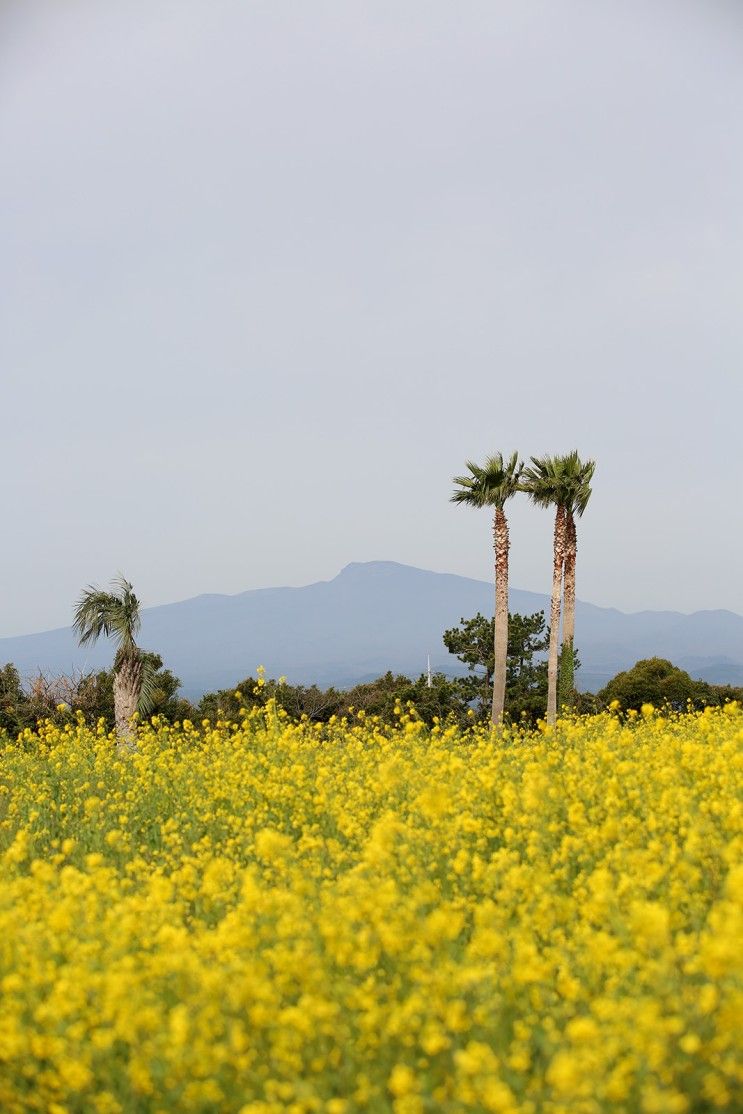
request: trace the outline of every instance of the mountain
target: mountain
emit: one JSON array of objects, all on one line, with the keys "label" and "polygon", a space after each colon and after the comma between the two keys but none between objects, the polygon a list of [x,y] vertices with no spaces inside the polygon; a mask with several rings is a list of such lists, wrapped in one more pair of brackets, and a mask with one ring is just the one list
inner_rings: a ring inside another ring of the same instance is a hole
[{"label": "mountain", "polygon": [[[237,595],[208,595],[143,610],[141,646],[157,651],[182,681],[184,694],[191,697],[234,684],[263,665],[269,677],[285,675],[290,682],[347,686],[389,670],[417,677],[425,668],[429,652],[433,669],[455,674],[463,670],[442,644],[442,631],[477,613],[493,614],[493,586],[487,582],[422,570],[389,561],[348,564],[333,580],[304,586],[249,590]],[[664,656],[694,675],[714,682],[743,684],[743,617],[728,611],[703,611],[690,614],[647,611],[631,614],[577,602],[576,642],[583,665],[578,678],[582,688],[594,690],[640,658]],[[12,660],[24,676],[42,670],[50,675],[110,667],[113,652],[106,641],[80,650],[70,628],[0,640],[0,664]],[[548,596],[514,589],[510,594],[510,610],[525,613],[550,609]]]}]

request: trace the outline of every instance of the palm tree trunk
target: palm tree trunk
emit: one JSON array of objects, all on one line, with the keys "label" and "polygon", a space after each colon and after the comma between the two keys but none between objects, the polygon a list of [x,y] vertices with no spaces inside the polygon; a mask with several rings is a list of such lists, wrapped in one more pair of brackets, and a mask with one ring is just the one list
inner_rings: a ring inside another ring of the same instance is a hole
[{"label": "palm tree trunk", "polygon": [[496,508],[493,527],[495,562],[495,610],[494,633],[494,664],[492,710],[491,718],[493,725],[501,725],[504,711],[507,661],[508,631],[508,584],[509,562],[509,535],[506,517],[501,508]]},{"label": "palm tree trunk", "polygon": [[548,686],[546,719],[548,724],[554,724],[556,720],[557,706],[558,652],[563,573],[565,554],[565,508],[558,505],[556,509],[554,534],[552,592],[550,618],[550,632],[548,656]]},{"label": "palm tree trunk", "polygon": [[577,550],[577,535],[574,514],[567,512],[565,522],[564,590],[562,641],[563,667],[560,671],[561,681],[560,702],[565,705],[572,701],[574,690],[574,643],[576,591],[575,586],[575,573]]},{"label": "palm tree trunk", "polygon": [[142,663],[138,657],[127,656],[118,662],[114,672],[113,687],[117,748],[121,751],[136,751],[136,725],[132,722],[137,710],[141,685]]}]

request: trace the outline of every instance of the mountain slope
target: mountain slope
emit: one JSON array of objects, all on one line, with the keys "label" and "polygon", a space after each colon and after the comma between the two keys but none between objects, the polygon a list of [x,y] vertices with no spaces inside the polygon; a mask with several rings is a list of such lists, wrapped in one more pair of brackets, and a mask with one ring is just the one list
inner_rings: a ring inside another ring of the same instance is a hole
[{"label": "mountain slope", "polygon": [[[185,695],[196,696],[205,691],[234,684],[263,664],[269,676],[286,675],[291,682],[346,685],[392,670],[418,676],[424,669],[428,652],[434,669],[457,672],[459,663],[449,655],[442,643],[442,631],[479,611],[492,615],[493,587],[488,583],[450,574],[433,573],[388,561],[350,564],[332,580],[295,588],[256,589],[232,596],[208,595],[143,610],[141,645],[159,652],[168,666],[181,678]],[[578,602],[575,637],[583,664],[579,680],[583,688],[594,689],[641,657],[663,656],[707,679],[743,684],[743,617],[727,611],[626,613]],[[20,637],[0,639],[0,664],[12,660],[24,676],[40,668],[50,674],[110,666],[112,651],[106,643],[80,650],[69,628]],[[549,609],[548,596],[514,589],[510,594],[510,610],[525,613]]]}]

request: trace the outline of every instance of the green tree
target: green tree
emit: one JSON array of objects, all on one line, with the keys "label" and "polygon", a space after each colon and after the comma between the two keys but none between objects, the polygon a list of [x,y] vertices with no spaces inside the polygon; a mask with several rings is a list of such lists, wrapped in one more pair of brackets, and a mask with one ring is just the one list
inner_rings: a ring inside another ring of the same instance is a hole
[{"label": "green tree", "polygon": [[0,671],[0,730],[4,731],[9,737],[16,737],[28,724],[28,701],[23,689],[19,673],[16,667],[11,663],[7,663]]},{"label": "green tree", "polygon": [[219,719],[236,721],[245,708],[263,707],[272,699],[293,719],[298,720],[304,717],[316,722],[326,722],[340,710],[344,695],[332,687],[325,691],[317,686],[292,685],[282,680],[266,679],[259,683],[257,678],[249,676],[234,686],[203,695],[195,712],[198,718],[207,718],[214,722]]},{"label": "green tree", "polygon": [[191,702],[179,694],[181,680],[165,665],[160,654],[144,650],[142,654],[145,673],[151,674],[151,681],[149,706],[144,714],[162,717],[171,723],[187,718],[192,719],[195,714],[195,707]]},{"label": "green tree", "polygon": [[81,645],[95,642],[102,635],[113,638],[117,649],[113,669],[113,691],[115,724],[119,748],[123,750],[136,750],[136,731],[132,723],[135,714],[146,715],[152,708],[154,672],[134,639],[141,626],[140,605],[131,585],[122,575],[113,581],[109,592],[90,586],[84,590],[76,605],[73,626]]},{"label": "green tree", "polygon": [[509,531],[504,508],[507,501],[518,491],[522,467],[516,452],[507,460],[500,453],[487,458],[483,467],[469,461],[465,463],[470,475],[454,477],[455,489],[451,497],[451,501],[476,508],[493,507],[493,537],[495,576],[494,659],[491,720],[495,726],[502,722],[505,699],[508,626]]},{"label": "green tree", "polygon": [[[151,677],[150,698],[147,708],[142,714],[159,716],[170,722],[194,717],[196,710],[188,700],[178,695],[181,682],[164,664],[161,656],[155,652],[141,651],[143,670]],[[86,720],[93,725],[102,718],[110,730],[115,724],[114,687],[114,670],[101,670],[81,678],[72,697],[68,698],[71,706],[84,712]]]},{"label": "green tree", "polygon": [[248,677],[232,687],[205,693],[201,698],[197,706],[196,713],[199,720],[207,719],[214,723],[220,720],[230,720],[235,721],[239,716],[242,707],[246,706],[250,707],[254,704],[253,691],[256,687],[257,682],[256,678]]},{"label": "green tree", "polygon": [[411,683],[409,677],[387,671],[385,674],[371,681],[361,683],[351,688],[343,694],[341,711],[348,715],[351,709],[364,712],[368,716],[377,716],[385,722],[390,723],[394,722],[394,710],[399,701],[399,695]]},{"label": "green tree", "polygon": [[22,681],[15,666],[9,662],[0,672],[0,726],[13,738],[26,728],[35,728],[41,720],[50,720],[59,725],[68,721],[73,707],[80,707],[80,694],[89,686],[90,675],[79,673],[49,677],[41,671]]},{"label": "green tree", "polygon": [[538,507],[555,507],[555,519],[553,539],[553,568],[550,619],[550,643],[548,652],[547,723],[554,724],[557,713],[559,641],[562,592],[565,581],[565,613],[563,633],[563,644],[567,649],[563,656],[563,687],[565,700],[571,698],[574,688],[574,672],[575,666],[573,650],[575,618],[575,560],[577,549],[577,534],[574,520],[585,512],[591,494],[590,482],[595,469],[594,461],[582,462],[576,451],[560,456],[531,457],[531,466],[524,470],[521,487]]},{"label": "green tree", "polygon": [[622,711],[640,710],[643,704],[650,704],[659,708],[667,706],[676,710],[684,710],[690,702],[696,706],[705,705],[705,684],[692,679],[690,675],[665,659],[653,658],[638,661],[631,669],[618,673],[597,695],[598,704],[605,707],[617,700]]},{"label": "green tree", "polygon": [[743,687],[729,684],[717,684],[701,681],[699,683],[704,699],[705,705],[714,706],[721,706],[734,701],[743,705]]},{"label": "green tree", "polygon": [[[469,675],[458,680],[467,701],[477,701],[479,714],[484,715],[485,709],[492,699],[492,683],[494,668],[494,618],[487,618],[478,612],[474,617],[467,619],[461,617],[459,626],[448,629],[443,633],[443,641],[448,651],[468,667]],[[510,638],[510,614],[509,616],[509,642]]]},{"label": "green tree", "polygon": [[517,722],[524,720],[534,723],[543,713],[547,687],[547,662],[544,656],[549,644],[549,629],[545,625],[544,611],[539,611],[529,615],[513,614],[509,616],[509,636],[507,682],[507,705],[510,721]]},{"label": "green tree", "polygon": [[395,723],[395,708],[413,703],[420,718],[429,725],[435,720],[454,719],[461,722],[467,719],[468,703],[459,684],[438,673],[433,675],[430,688],[425,674],[415,680],[388,672],[374,680],[357,685],[346,691],[299,685],[268,679],[260,686],[253,677],[247,678],[235,687],[203,696],[196,712],[197,717],[215,721],[219,719],[236,721],[245,708],[262,707],[272,698],[294,721],[304,717],[317,722],[326,722],[333,716],[352,716],[362,710],[369,717],[376,716],[386,723]]},{"label": "green tree", "polygon": [[461,724],[468,721],[469,703],[459,683],[440,672],[436,672],[431,675],[430,685],[427,674],[423,674],[403,687],[399,694],[400,703],[405,707],[409,702],[414,705],[417,715],[426,723],[430,725],[436,720],[454,722]]},{"label": "green tree", "polygon": [[333,687],[324,690],[317,685],[291,685],[285,682],[269,681],[261,689],[263,703],[272,695],[281,707],[295,720],[305,717],[314,722],[326,722],[334,715],[338,714],[344,695]]},{"label": "green tree", "polygon": [[406,708],[410,704],[414,705],[417,716],[430,726],[435,720],[463,722],[467,719],[468,701],[460,685],[439,672],[433,674],[429,686],[427,674],[422,674],[414,680],[402,675],[397,675],[389,672],[374,681],[357,685],[344,694],[340,710],[341,714],[350,715],[354,712],[362,711],[368,716],[377,716],[386,723],[394,723],[396,718],[395,708]]},{"label": "green tree", "polygon": [[[547,662],[542,656],[549,646],[549,630],[545,628],[544,611],[539,611],[529,615],[509,612],[505,711],[509,720],[514,723],[526,717],[532,723],[542,714],[547,687]],[[494,664],[493,637],[494,620],[479,614],[470,619],[461,618],[459,626],[445,631],[442,638],[447,649],[468,666],[469,676],[457,680],[469,702],[477,700],[479,713],[484,715]]]}]

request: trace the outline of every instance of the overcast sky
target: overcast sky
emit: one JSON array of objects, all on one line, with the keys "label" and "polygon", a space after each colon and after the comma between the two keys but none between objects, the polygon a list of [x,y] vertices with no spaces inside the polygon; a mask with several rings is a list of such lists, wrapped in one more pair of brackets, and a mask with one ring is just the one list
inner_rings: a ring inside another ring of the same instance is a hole
[{"label": "overcast sky", "polygon": [[[734,0],[383,0],[176,0],[6,0],[0,11],[0,223],[3,528],[0,537],[0,636],[65,625],[80,587],[124,571],[147,606],[211,592],[330,579],[348,562],[383,558],[486,579],[493,573],[489,516],[449,504],[452,475],[492,451],[559,452],[575,447],[598,462],[592,501],[580,526],[578,595],[622,610],[728,608],[743,612],[742,408],[743,394],[743,8]],[[513,586],[549,591],[552,517],[517,500],[511,510]]]}]

